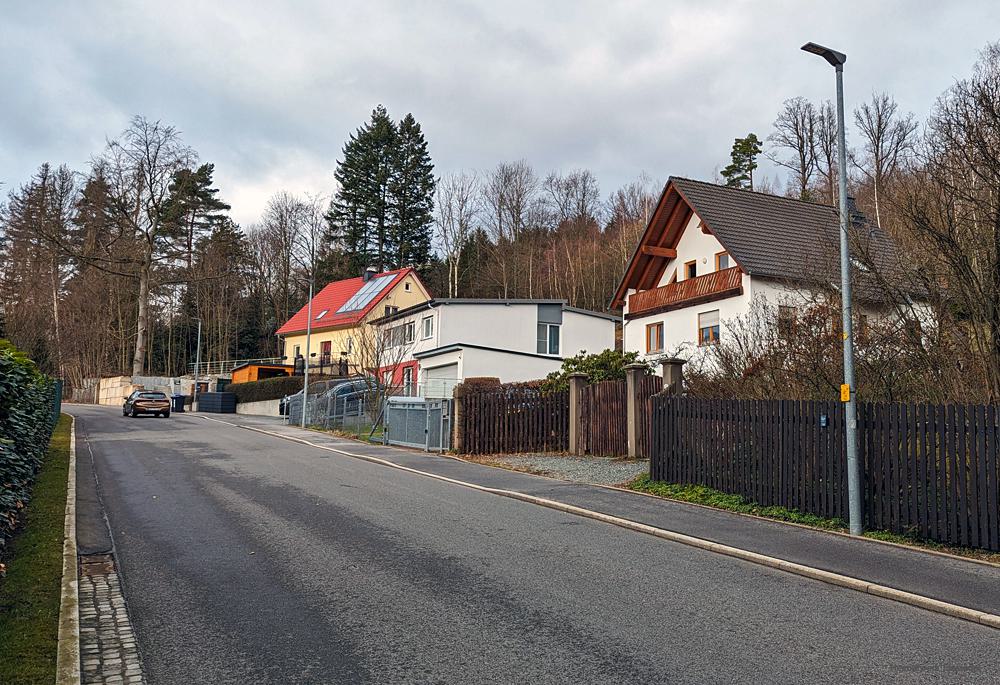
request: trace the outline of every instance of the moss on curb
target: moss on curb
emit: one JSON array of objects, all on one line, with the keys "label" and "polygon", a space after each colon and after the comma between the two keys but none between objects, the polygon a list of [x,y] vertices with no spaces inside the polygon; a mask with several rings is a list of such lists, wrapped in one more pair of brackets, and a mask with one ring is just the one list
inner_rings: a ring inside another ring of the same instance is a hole
[{"label": "moss on curb", "polygon": [[31,501],[25,512],[23,526],[3,557],[9,570],[0,585],[0,683],[52,683],[55,679],[61,589],[63,544],[71,423],[70,416],[63,414],[58,421],[44,462],[33,487]]}]

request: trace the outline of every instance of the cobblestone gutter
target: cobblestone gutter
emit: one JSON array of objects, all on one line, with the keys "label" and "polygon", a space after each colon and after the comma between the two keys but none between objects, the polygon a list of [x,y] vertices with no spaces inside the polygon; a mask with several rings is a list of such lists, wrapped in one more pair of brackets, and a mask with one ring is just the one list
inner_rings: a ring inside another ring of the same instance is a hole
[{"label": "cobblestone gutter", "polygon": [[80,646],[82,668],[82,683],[117,685],[145,683],[138,649],[122,592],[119,578],[112,555],[103,555],[80,556],[79,575]]}]

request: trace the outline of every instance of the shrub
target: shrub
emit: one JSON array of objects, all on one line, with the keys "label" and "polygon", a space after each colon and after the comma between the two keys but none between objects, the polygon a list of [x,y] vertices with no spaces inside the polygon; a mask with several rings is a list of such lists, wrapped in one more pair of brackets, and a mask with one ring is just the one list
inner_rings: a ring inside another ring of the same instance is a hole
[{"label": "shrub", "polygon": [[453,394],[456,397],[462,397],[466,395],[483,392],[500,390],[501,386],[499,378],[495,377],[471,377],[465,379],[455,387]]},{"label": "shrub", "polygon": [[[253,402],[280,399],[286,396],[295,394],[302,390],[303,382],[303,376],[285,376],[241,383],[232,383],[225,386],[224,391],[235,394],[237,403]],[[310,374],[310,393],[320,389],[326,389],[324,385],[317,385],[314,389],[313,382],[320,384],[328,380],[343,380],[343,377],[314,374]]]},{"label": "shrub", "polygon": [[625,380],[625,367],[631,364],[638,363],[646,364],[651,369],[649,362],[639,359],[639,353],[635,351],[625,353],[615,350],[607,349],[600,353],[592,354],[582,353],[572,357],[565,358],[561,369],[557,372],[550,373],[542,384],[543,391],[548,392],[568,389],[569,385],[568,377],[571,373],[580,372],[588,374],[590,384],[610,380]]},{"label": "shrub", "polygon": [[12,533],[17,524],[19,513],[30,499],[30,489],[47,449],[53,426],[52,406],[54,387],[52,380],[40,372],[31,360],[6,340],[0,340],[0,541],[5,541]]}]

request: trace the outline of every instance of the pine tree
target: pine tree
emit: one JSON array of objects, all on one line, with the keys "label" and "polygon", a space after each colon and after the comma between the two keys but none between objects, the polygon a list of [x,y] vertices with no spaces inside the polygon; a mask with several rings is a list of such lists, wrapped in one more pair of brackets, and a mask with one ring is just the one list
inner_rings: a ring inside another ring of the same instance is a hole
[{"label": "pine tree", "polygon": [[186,267],[191,270],[194,246],[201,237],[208,235],[217,227],[223,224],[227,219],[225,214],[231,207],[216,196],[220,190],[213,187],[214,164],[206,163],[194,170],[184,168],[175,172],[170,188],[170,196],[165,206],[164,222],[170,226],[173,233],[183,241]]},{"label": "pine tree", "polygon": [[393,251],[390,242],[390,215],[389,186],[395,164],[398,130],[384,106],[380,105],[372,112],[370,121],[358,129],[343,147],[343,159],[338,163],[335,175],[339,188],[327,215],[330,228],[328,237],[346,253],[350,268],[356,273],[369,266],[384,271],[390,261]]},{"label": "pine tree", "polygon": [[392,266],[397,267],[426,265],[430,259],[435,183],[433,172],[433,164],[427,150],[427,144],[419,124],[411,114],[407,114],[399,124],[394,167],[389,186],[392,223],[392,241],[395,252]]},{"label": "pine tree", "polygon": [[726,180],[726,186],[753,190],[753,172],[757,167],[756,158],[762,151],[761,143],[754,133],[750,133],[744,138],[736,138],[731,151],[731,163],[720,172]]}]

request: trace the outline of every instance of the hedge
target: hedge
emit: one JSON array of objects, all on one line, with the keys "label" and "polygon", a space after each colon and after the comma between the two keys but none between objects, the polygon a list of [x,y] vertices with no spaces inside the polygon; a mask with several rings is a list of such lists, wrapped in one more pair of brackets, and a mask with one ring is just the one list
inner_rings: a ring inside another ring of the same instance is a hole
[{"label": "hedge", "polygon": [[[303,376],[285,376],[255,381],[227,384],[223,391],[235,394],[237,403],[253,402],[280,399],[288,395],[292,395],[302,390]],[[310,374],[310,381],[319,381],[330,378],[337,378],[332,376]]]},{"label": "hedge", "polygon": [[8,341],[0,339],[0,547],[12,535],[17,525],[19,514],[30,498],[31,486],[46,454],[54,425],[52,407],[54,396],[54,382],[37,369],[36,365]]}]

